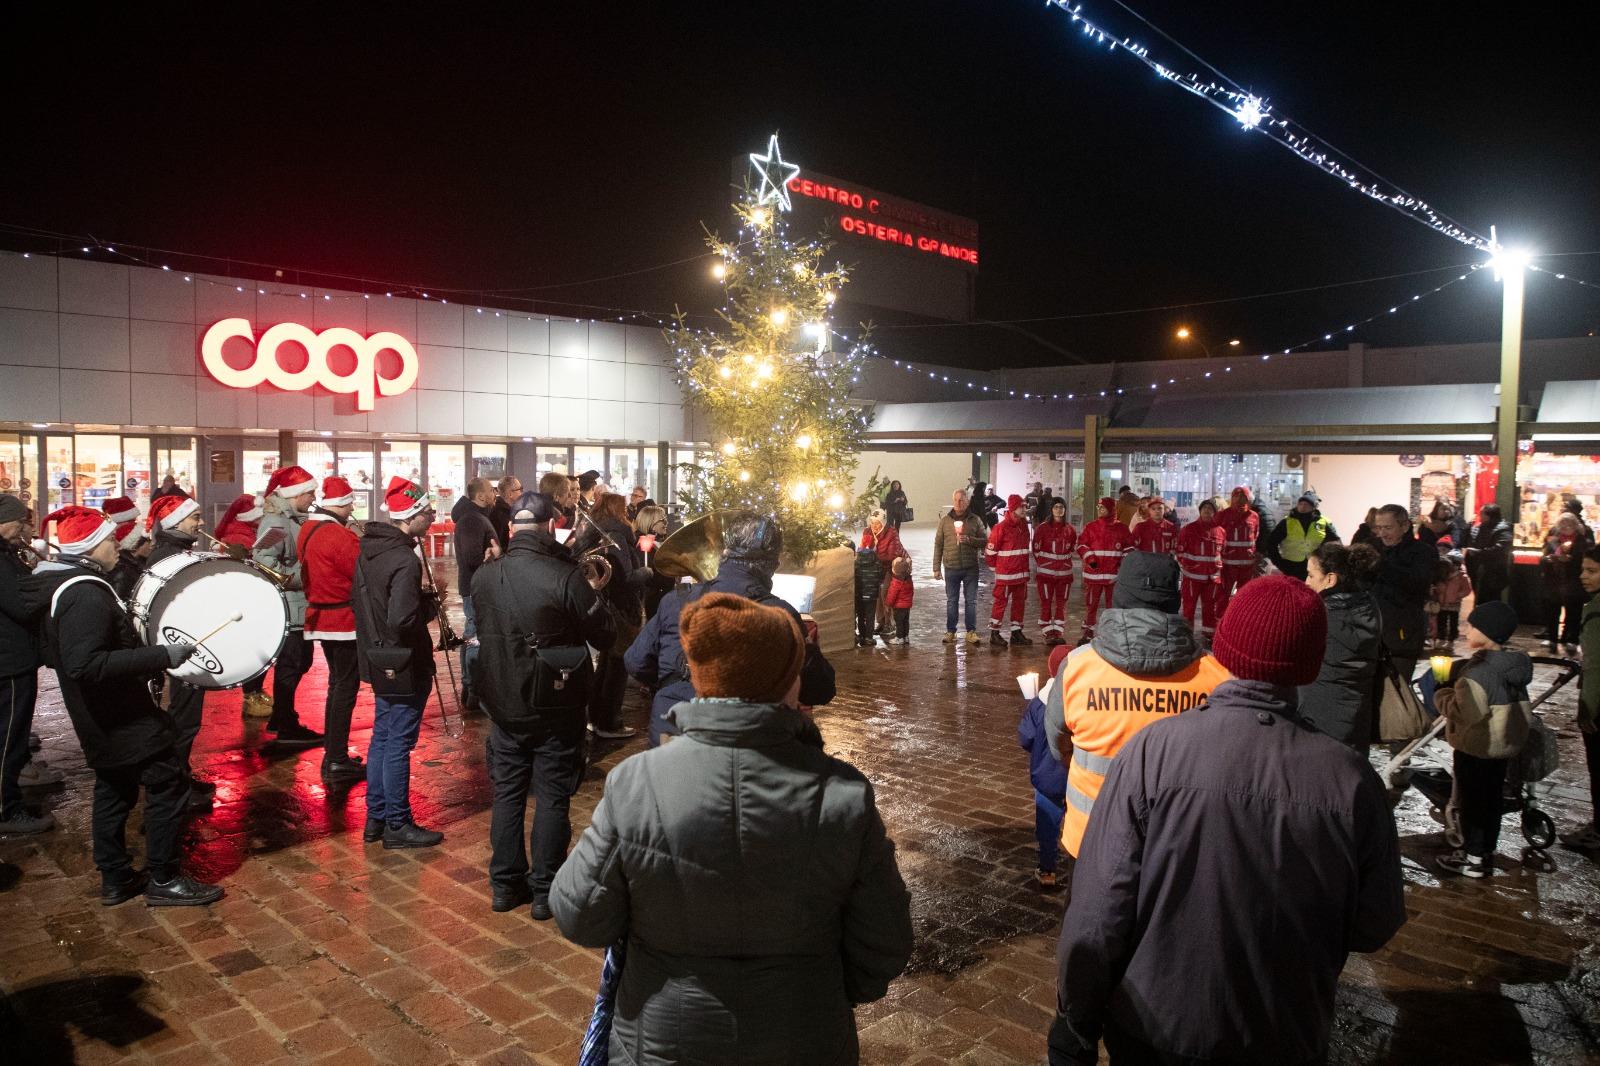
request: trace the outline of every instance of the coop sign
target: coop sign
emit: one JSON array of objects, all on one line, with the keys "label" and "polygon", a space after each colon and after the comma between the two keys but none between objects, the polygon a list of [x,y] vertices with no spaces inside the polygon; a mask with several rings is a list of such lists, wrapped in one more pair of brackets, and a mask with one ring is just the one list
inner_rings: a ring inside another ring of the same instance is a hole
[{"label": "coop sign", "polygon": [[[257,338],[245,318],[228,318],[211,325],[202,336],[201,352],[204,365],[213,378],[229,388],[250,389],[265,383],[290,392],[304,391],[317,384],[335,394],[354,394],[357,410],[371,412],[378,396],[395,396],[414,387],[420,366],[413,344],[393,332],[378,332],[367,336],[346,327],[333,327],[317,331],[296,323],[282,323],[269,327]],[[224,356],[224,345],[237,338],[249,342],[253,360],[242,368],[231,365]],[[286,369],[279,352],[285,344],[298,345],[307,354],[303,368]],[[385,377],[379,367],[379,354],[388,351],[398,357],[399,372]],[[345,348],[355,357],[341,370],[335,370],[328,356],[337,348]]]}]

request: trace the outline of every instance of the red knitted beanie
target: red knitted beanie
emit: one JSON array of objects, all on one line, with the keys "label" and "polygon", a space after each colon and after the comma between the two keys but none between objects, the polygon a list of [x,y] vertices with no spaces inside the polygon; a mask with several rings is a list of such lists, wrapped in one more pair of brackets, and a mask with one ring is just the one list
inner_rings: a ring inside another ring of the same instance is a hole
[{"label": "red knitted beanie", "polygon": [[782,700],[802,668],[805,652],[804,638],[791,616],[780,608],[763,606],[738,595],[712,592],[692,602],[681,611],[679,631],[692,682],[697,695],[703,698],[741,698],[757,703],[776,703]]},{"label": "red knitted beanie", "polygon": [[1319,596],[1304,583],[1285,576],[1278,575],[1252,580],[1230,599],[1213,641],[1213,656],[1237,678],[1288,686],[1307,685],[1316,679],[1324,657],[1327,635],[1327,615]]}]

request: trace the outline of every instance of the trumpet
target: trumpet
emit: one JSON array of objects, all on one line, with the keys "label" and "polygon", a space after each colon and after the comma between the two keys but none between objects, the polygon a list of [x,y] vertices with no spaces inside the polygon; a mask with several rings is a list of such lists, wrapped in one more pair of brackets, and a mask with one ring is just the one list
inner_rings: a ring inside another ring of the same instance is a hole
[{"label": "trumpet", "polygon": [[613,564],[604,556],[607,549],[621,554],[622,550],[617,544],[590,516],[587,511],[579,509],[574,527],[573,546],[577,548],[579,536],[577,530],[579,525],[586,522],[596,542],[578,550],[578,563],[580,571],[591,588],[597,591],[604,589],[612,579],[614,572]]},{"label": "trumpet", "polygon": [[[22,565],[30,570],[39,563],[48,561],[49,556],[39,551],[30,540],[22,540],[11,542],[5,542]],[[53,549],[59,553],[59,547],[52,542],[43,541],[47,548]]]}]

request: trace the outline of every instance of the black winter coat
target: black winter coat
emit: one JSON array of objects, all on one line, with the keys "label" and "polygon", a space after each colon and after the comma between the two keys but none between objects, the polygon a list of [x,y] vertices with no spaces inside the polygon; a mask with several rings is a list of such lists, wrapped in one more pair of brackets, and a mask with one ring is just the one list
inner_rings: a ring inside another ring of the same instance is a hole
[{"label": "black winter coat", "polygon": [[198,539],[197,535],[180,533],[175,530],[163,529],[155,533],[151,552],[143,564],[143,569],[147,570],[151,566],[170,556],[193,551]]},{"label": "black winter coat", "polygon": [[1381,541],[1374,545],[1380,552],[1380,564],[1366,586],[1380,608],[1383,641],[1390,653],[1398,660],[1415,662],[1420,656],[1426,639],[1427,623],[1425,605],[1429,598],[1439,557],[1435,549],[1409,533],[1394,547],[1384,547]]},{"label": "black winter coat", "polygon": [[118,554],[118,560],[108,577],[119,598],[125,602],[131,600],[134,587],[148,564],[129,549],[121,548]]},{"label": "black winter coat", "polygon": [[[23,584],[25,609],[42,619],[42,649],[45,661],[54,666],[64,702],[90,768],[98,770],[139,763],[172,747],[175,735],[170,717],[154,701],[147,682],[162,675],[169,661],[165,647],[144,647],[101,569],[87,561],[68,556],[67,561],[44,561]],[[63,591],[52,616],[49,605],[55,592],[71,578],[89,576]]]},{"label": "black winter coat", "polygon": [[33,672],[39,664],[33,615],[23,604],[22,584],[31,574],[17,554],[0,543],[0,678]]},{"label": "black winter coat", "polygon": [[1406,920],[1396,828],[1378,776],[1363,756],[1300,724],[1293,716],[1294,689],[1235,679],[1214,689],[1206,706],[1150,724],[1123,746],[1105,779],[1083,842],[1059,942],[1058,1017],[1049,1037],[1050,1063],[1094,1062],[1094,1045],[1107,1028],[1126,1034],[1172,1061],[1291,1064],[1325,1061],[1339,974],[1350,951],[1371,952],[1383,946]]},{"label": "black winter coat", "polygon": [[[473,665],[472,685],[494,722],[510,733],[526,733],[548,721],[532,707],[537,660],[527,641],[532,636],[544,647],[575,647],[587,644],[604,651],[613,645],[617,632],[611,615],[582,575],[574,558],[548,534],[533,529],[515,533],[503,558],[479,567],[471,588],[480,646]],[[592,668],[586,656],[576,683],[586,685]]]},{"label": "black winter coat", "polygon": [[434,616],[433,604],[424,602],[421,593],[421,560],[415,552],[416,540],[391,523],[376,521],[366,524],[353,579],[352,605],[356,620],[357,654],[360,677],[379,695],[419,695],[428,692],[435,670],[432,638],[427,626]]},{"label": "black winter coat", "polygon": [[1327,642],[1323,663],[1315,683],[1298,688],[1298,717],[1330,737],[1364,752],[1371,740],[1374,699],[1374,681],[1382,640],[1378,605],[1369,593],[1353,585],[1340,584],[1320,594],[1328,616]]},{"label": "black winter coat", "polygon": [[[681,586],[663,599],[657,611],[624,655],[626,672],[647,686],[657,686],[652,711],[658,721],[663,720],[673,705],[695,698],[679,634],[679,618],[684,605],[712,591],[735,594],[763,605],[781,607],[801,625],[799,613],[789,603],[771,593],[771,580],[753,573],[741,562],[723,559],[716,579],[691,586]],[[810,707],[829,703],[836,693],[834,669],[817,646],[808,644],[801,672],[800,702]]]},{"label": "black winter coat", "polygon": [[1469,576],[1472,580],[1475,588],[1480,580],[1487,578],[1491,583],[1508,581],[1510,569],[1513,543],[1513,530],[1509,523],[1503,520],[1492,527],[1485,527],[1481,522],[1473,526],[1468,545],[1475,550],[1467,554],[1465,559]]},{"label": "black winter coat", "polygon": [[506,543],[498,539],[493,521],[493,508],[481,508],[464,495],[452,509],[451,518],[455,525],[453,538],[458,570],[457,588],[461,595],[470,595],[474,575],[483,562],[485,553],[491,542]]}]

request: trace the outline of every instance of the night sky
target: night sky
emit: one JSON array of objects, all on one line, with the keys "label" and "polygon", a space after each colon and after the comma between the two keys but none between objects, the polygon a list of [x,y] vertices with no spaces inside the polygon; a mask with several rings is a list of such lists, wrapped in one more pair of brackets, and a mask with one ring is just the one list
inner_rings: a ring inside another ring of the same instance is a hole
[{"label": "night sky", "polygon": [[[1465,264],[1480,256],[1363,198],[1127,58],[1085,44],[1062,13],[1022,0],[810,3],[525,5],[523,14],[436,4],[410,16],[251,4],[249,16],[134,8],[130,17],[39,8],[32,17],[65,20],[33,32],[5,71],[8,163],[0,172],[0,223],[393,282],[534,297],[548,312],[602,315],[605,309],[709,309],[716,294],[703,260],[607,282],[567,285],[699,254],[701,221],[726,229],[730,161],[781,130],[785,154],[808,166],[978,220],[982,230],[978,315],[992,319],[1045,317],[1217,299]],[[1544,264],[1600,283],[1600,85],[1577,8],[1516,9],[1484,4],[1203,4],[1140,0],[1135,9],[1237,81],[1468,227],[1571,256]],[[1095,361],[1198,355],[1170,338],[1181,322],[1216,346],[1237,335],[1253,350],[1279,350],[1454,276],[1442,273],[1217,306],[1026,325],[1041,338]],[[1375,345],[1497,338],[1498,288],[1483,274],[1357,337]],[[1600,292],[1534,274],[1529,285],[1528,335],[1577,336],[1600,327]],[[1049,364],[1060,356],[990,325],[939,329],[949,361]],[[1085,0],[1087,14],[1139,38],[1184,71],[1193,64],[1109,0]],[[884,352],[917,358],[921,331],[884,331]],[[1,231],[6,247],[42,247]]]}]

